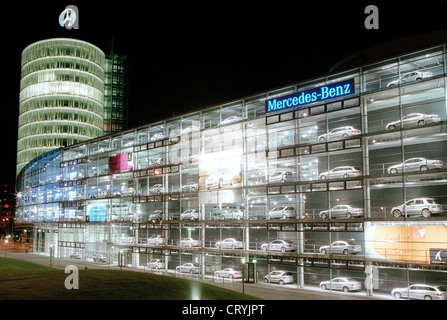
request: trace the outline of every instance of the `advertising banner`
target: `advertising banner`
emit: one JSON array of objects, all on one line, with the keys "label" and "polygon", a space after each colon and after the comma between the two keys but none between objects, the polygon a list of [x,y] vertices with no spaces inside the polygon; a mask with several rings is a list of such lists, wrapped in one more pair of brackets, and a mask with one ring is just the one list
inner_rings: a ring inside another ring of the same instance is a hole
[{"label": "advertising banner", "polygon": [[118,155],[110,157],[109,158],[109,170],[112,174],[113,173],[132,170],[132,154],[130,153],[125,153],[123,154]]}]

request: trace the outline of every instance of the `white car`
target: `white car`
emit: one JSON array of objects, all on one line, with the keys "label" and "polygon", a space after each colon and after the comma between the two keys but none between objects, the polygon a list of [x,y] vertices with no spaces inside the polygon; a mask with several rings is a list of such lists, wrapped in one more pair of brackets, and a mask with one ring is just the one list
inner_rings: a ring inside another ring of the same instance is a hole
[{"label": "white car", "polygon": [[178,242],[178,246],[183,247],[198,247],[200,243],[199,242],[198,240],[194,240],[193,238],[184,238]]},{"label": "white car", "polygon": [[165,263],[161,261],[163,260],[157,259],[152,259],[147,263],[147,267],[150,269],[164,269],[165,267]]},{"label": "white car", "polygon": [[219,123],[218,126],[221,126],[242,121],[242,117],[238,116],[231,116],[227,118]]},{"label": "white car", "polygon": [[261,246],[261,250],[266,251],[278,251],[283,252],[292,251],[296,251],[296,247],[295,243],[289,240],[285,240],[277,239],[278,240],[274,240],[269,243],[263,244]]},{"label": "white car", "polygon": [[354,245],[352,242],[348,241],[336,241],[329,245],[321,246],[318,251],[322,254],[326,254],[330,253],[333,254],[354,255],[361,252],[362,249],[360,245]]},{"label": "white car", "polygon": [[161,210],[157,210],[153,211],[149,216],[148,219],[149,221],[156,220],[162,220],[163,216],[162,217],[163,213]]},{"label": "white car", "polygon": [[320,288],[323,290],[329,289],[336,290],[341,290],[345,292],[353,291],[357,291],[362,289],[362,285],[361,282],[357,281],[356,279],[345,277],[338,277],[328,281],[324,281],[320,283]]},{"label": "white car", "polygon": [[332,179],[345,178],[361,176],[362,175],[362,171],[358,168],[351,166],[341,166],[333,169],[328,172],[324,172],[319,175],[319,179],[321,180],[328,179]]},{"label": "white car", "polygon": [[421,215],[426,218],[431,216],[433,214],[439,214],[445,211],[443,207],[437,200],[432,198],[415,198],[410,200],[409,200],[403,204],[392,208],[390,212],[394,217],[400,217],[403,215],[409,216],[414,215]]},{"label": "white car", "polygon": [[413,72],[409,72],[402,75],[399,79],[392,81],[387,84],[387,87],[393,87],[397,85],[419,80],[434,76],[432,75],[434,74],[430,72],[414,71]]},{"label": "white car", "polygon": [[403,126],[403,127],[420,126],[431,123],[435,123],[441,121],[441,117],[439,115],[435,114],[416,113],[412,113],[405,116],[400,120],[398,120],[391,122],[386,125],[386,130],[387,130],[391,131],[401,127],[401,121]]},{"label": "white car", "polygon": [[267,283],[278,283],[281,285],[287,284],[289,283],[293,283],[294,279],[293,275],[291,272],[279,270],[276,270],[272,271],[264,277],[264,282]]},{"label": "white car", "polygon": [[268,216],[269,219],[273,219],[277,218],[281,219],[294,218],[296,217],[296,211],[294,207],[284,206],[277,206],[279,207],[275,207],[269,211]]},{"label": "white car", "polygon": [[219,242],[218,242],[215,244],[216,248],[220,249],[243,249],[244,247],[244,243],[233,238],[228,238],[224,240]]},{"label": "white car", "polygon": [[94,262],[98,262],[105,263],[106,261],[106,257],[103,255],[97,255],[99,256],[95,256],[93,259]]},{"label": "white car", "polygon": [[147,244],[150,245],[164,245],[165,243],[165,238],[159,235],[153,235],[147,239]]},{"label": "white car", "polygon": [[220,168],[212,173],[206,180],[206,186],[208,189],[218,187],[216,188],[221,188],[225,185],[233,185],[233,175],[229,173],[228,169],[226,168]]},{"label": "white car", "polygon": [[289,181],[293,181],[293,176],[292,172],[284,171],[280,171],[282,172],[276,172],[269,176],[268,181],[268,183],[283,183]]},{"label": "white car", "polygon": [[349,219],[353,217],[362,217],[363,215],[363,209],[361,208],[355,208],[351,206],[347,205],[338,205],[331,208],[333,209],[321,211],[318,216],[323,219],[332,218],[345,218]]},{"label": "white car", "polygon": [[330,131],[329,133],[318,136],[318,140],[322,142],[337,140],[349,138],[349,137],[361,134],[361,130],[355,129],[354,127],[350,126],[346,126],[342,127],[336,128]]},{"label": "white car", "polygon": [[225,268],[225,269],[218,271],[215,272],[214,275],[216,277],[228,278],[233,279],[238,278],[242,278],[242,272],[233,268]]},{"label": "white car", "polygon": [[195,209],[188,209],[181,213],[180,218],[183,220],[195,220],[199,219],[199,211]]},{"label": "white car", "polygon": [[183,135],[193,132],[200,131],[200,128],[195,126],[192,126],[188,127],[184,129],[179,133],[182,135]]},{"label": "white car", "polygon": [[432,160],[424,158],[411,158],[397,165],[390,166],[387,170],[388,173],[393,174],[401,172],[424,171],[434,169],[442,169],[444,166],[443,161],[439,160]]},{"label": "white car", "polygon": [[190,274],[198,273],[196,274],[200,273],[200,267],[192,263],[186,263],[182,265],[176,267],[176,272],[185,273],[192,273]]}]

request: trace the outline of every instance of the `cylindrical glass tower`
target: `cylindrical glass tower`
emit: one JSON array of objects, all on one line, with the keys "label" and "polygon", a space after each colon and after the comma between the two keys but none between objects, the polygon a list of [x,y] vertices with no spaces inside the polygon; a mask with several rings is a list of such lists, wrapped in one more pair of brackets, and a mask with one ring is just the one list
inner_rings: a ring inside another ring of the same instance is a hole
[{"label": "cylindrical glass tower", "polygon": [[74,144],[103,135],[104,81],[105,53],[97,47],[84,41],[65,38],[55,38],[41,41],[31,44],[22,51],[20,94],[20,104],[18,132],[16,175],[31,160],[42,154],[59,147]]}]

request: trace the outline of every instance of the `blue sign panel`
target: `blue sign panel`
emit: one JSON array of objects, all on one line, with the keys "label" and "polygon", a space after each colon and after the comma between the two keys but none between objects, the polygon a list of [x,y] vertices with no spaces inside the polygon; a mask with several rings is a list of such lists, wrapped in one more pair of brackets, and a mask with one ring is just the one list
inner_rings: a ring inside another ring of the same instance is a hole
[{"label": "blue sign panel", "polygon": [[348,80],[339,82],[316,88],[310,90],[297,93],[281,97],[268,100],[265,103],[265,109],[267,113],[300,106],[315,102],[339,97],[355,93],[354,79],[350,79]]}]

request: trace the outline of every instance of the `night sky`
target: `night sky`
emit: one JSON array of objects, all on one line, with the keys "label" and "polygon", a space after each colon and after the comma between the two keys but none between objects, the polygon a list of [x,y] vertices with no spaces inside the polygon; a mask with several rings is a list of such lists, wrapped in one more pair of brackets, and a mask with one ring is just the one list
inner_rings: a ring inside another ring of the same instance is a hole
[{"label": "night sky", "polygon": [[[436,30],[447,29],[446,15],[447,1],[402,2],[393,6],[379,1],[330,2],[312,1],[309,5],[298,1],[240,1],[236,2],[150,1],[77,1],[65,3],[61,1],[12,1],[0,7],[2,70],[2,123],[0,127],[3,144],[0,183],[10,185],[13,193],[15,173],[21,53],[26,46],[36,41],[56,37],[67,37],[81,39],[96,45],[108,55],[112,38],[114,38],[114,52],[128,55],[130,60],[130,96],[129,127],[133,127],[206,107],[215,105],[326,74],[337,61],[360,50],[382,42]],[[79,8],[79,30],[68,30],[58,25],[59,14],[71,3]],[[379,8],[379,30],[367,30],[364,26],[365,8],[370,3]]]}]

